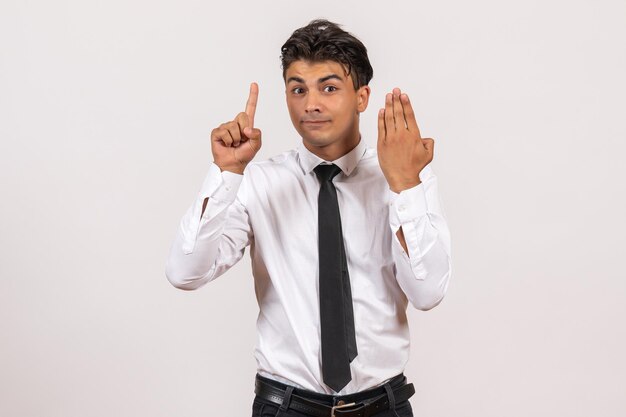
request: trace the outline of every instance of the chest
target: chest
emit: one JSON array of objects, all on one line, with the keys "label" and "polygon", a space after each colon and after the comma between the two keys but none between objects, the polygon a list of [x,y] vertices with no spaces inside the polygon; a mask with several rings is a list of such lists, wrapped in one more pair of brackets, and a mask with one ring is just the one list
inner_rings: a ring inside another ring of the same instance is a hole
[{"label": "chest", "polygon": [[[318,206],[319,182],[314,174],[307,175],[277,170],[266,174],[262,180],[252,184],[246,206],[257,243],[267,243],[274,247],[284,248],[291,252],[317,252],[318,231]],[[346,251],[349,258],[366,257],[382,245],[389,235],[388,186],[382,174],[372,170],[354,171],[350,176],[339,175],[333,182],[336,190]]]}]

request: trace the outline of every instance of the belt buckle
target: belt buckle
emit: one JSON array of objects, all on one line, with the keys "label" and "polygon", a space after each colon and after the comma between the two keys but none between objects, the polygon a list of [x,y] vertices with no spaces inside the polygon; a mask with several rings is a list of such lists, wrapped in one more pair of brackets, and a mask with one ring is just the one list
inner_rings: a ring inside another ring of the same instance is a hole
[{"label": "belt buckle", "polygon": [[356,401],[352,403],[344,404],[340,405],[332,406],[331,411],[331,417],[336,417],[335,414],[335,410],[350,407],[356,405]]}]

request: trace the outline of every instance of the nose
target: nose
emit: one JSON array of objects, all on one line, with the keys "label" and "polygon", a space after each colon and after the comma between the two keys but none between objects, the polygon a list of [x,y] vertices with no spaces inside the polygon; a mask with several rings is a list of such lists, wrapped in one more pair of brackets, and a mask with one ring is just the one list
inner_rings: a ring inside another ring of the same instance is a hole
[{"label": "nose", "polygon": [[308,92],[306,96],[305,111],[308,113],[317,112],[321,112],[320,97],[318,92],[312,89]]}]

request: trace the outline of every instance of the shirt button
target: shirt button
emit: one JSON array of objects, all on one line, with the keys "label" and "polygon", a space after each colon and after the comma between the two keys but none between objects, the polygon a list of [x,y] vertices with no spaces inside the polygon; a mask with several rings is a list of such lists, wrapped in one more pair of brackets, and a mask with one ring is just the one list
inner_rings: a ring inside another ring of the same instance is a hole
[{"label": "shirt button", "polygon": [[226,186],[225,189],[226,191],[230,191],[230,186]]},{"label": "shirt button", "polygon": [[342,406],[345,405],[345,401],[343,400],[339,400],[337,403],[338,406]]}]

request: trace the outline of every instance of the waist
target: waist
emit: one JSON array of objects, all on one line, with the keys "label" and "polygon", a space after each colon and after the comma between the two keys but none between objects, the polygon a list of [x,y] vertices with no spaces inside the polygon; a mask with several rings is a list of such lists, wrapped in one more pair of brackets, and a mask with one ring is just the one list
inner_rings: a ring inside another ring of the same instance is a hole
[{"label": "waist", "polygon": [[[320,354],[317,340],[310,344],[311,337],[320,337],[317,335],[308,337],[306,326],[301,326],[305,329],[286,329],[281,335],[275,334],[268,335],[266,331],[257,333],[258,342],[253,353],[257,363],[257,373],[261,376],[302,389],[319,393],[330,394],[336,394],[323,383],[320,367]],[[381,385],[386,380],[392,376],[401,374],[406,368],[409,357],[410,339],[403,334],[401,336],[387,332],[376,340],[368,335],[370,329],[357,329],[358,355],[351,364],[353,380],[342,390],[341,394],[349,394]]]},{"label": "waist", "polygon": [[286,385],[280,382],[265,378],[257,374],[255,385],[255,401],[264,402],[285,412],[291,409],[303,415],[314,417],[360,417],[378,415],[388,409],[395,410],[397,406],[403,407],[410,406],[408,400],[415,392],[413,384],[407,383],[403,373],[389,380],[381,386],[345,395],[331,395],[314,392]]},{"label": "waist", "polygon": [[[313,401],[331,406],[336,404],[339,400],[347,403],[358,402],[382,395],[386,393],[384,383],[379,386],[354,393],[342,395],[338,395],[324,394],[300,388],[293,388],[293,394]],[[256,374],[256,384],[257,388],[261,384],[266,384],[278,389],[284,391],[291,386],[281,382]],[[406,376],[402,373],[392,378],[386,382],[393,388],[398,388],[407,384]]]}]

